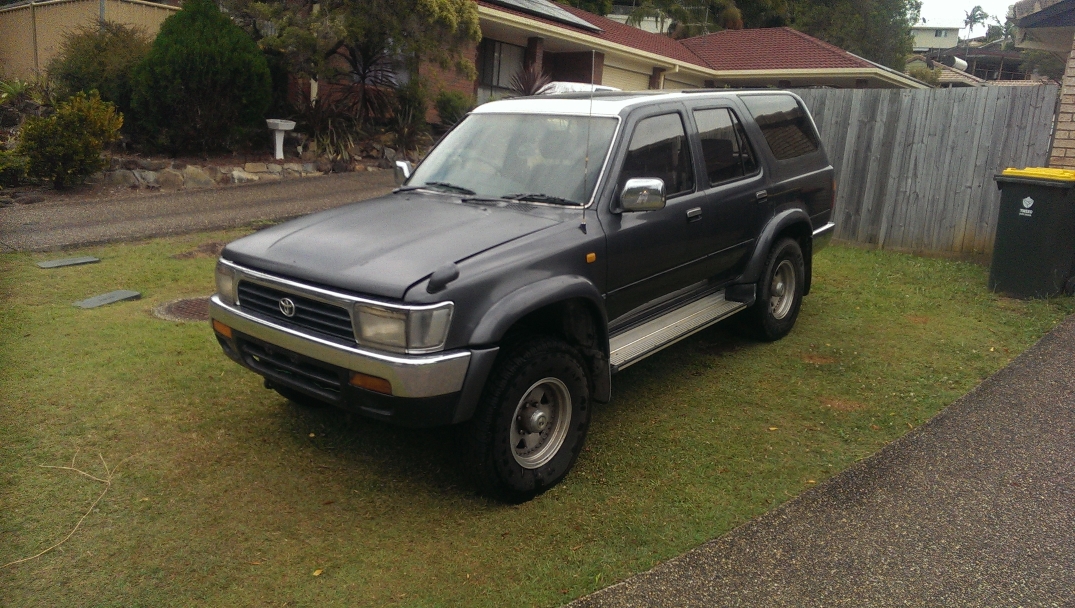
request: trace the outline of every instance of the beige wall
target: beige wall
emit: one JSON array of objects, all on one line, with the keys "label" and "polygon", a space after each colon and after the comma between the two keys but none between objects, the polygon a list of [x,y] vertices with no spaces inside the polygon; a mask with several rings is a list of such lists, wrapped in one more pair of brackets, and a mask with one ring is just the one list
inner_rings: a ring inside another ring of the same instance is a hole
[{"label": "beige wall", "polygon": [[[47,67],[48,63],[57,53],[65,35],[81,26],[94,23],[100,16],[100,0],[56,0],[0,10],[0,75],[5,78],[31,79]],[[165,18],[177,11],[176,7],[135,0],[105,0],[105,20],[142,28],[151,37],[155,36]]]}]

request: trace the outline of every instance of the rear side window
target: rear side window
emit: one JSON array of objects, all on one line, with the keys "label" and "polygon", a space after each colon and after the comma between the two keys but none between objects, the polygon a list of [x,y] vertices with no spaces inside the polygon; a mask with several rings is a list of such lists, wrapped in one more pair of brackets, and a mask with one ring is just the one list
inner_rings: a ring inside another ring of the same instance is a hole
[{"label": "rear side window", "polygon": [[790,159],[817,151],[820,145],[811,123],[806,113],[793,97],[786,95],[751,95],[740,97],[762,130],[765,138],[775,158],[779,160]]},{"label": "rear side window", "polygon": [[628,179],[637,178],[657,178],[664,181],[667,196],[694,190],[694,178],[689,148],[681,117],[678,113],[645,118],[638,122],[632,135],[627,155],[618,182],[621,192]]},{"label": "rear side window", "polygon": [[729,109],[721,108],[695,111],[702,147],[702,154],[708,179],[710,185],[715,185],[754,173],[757,167],[749,143],[746,139],[741,124]]}]

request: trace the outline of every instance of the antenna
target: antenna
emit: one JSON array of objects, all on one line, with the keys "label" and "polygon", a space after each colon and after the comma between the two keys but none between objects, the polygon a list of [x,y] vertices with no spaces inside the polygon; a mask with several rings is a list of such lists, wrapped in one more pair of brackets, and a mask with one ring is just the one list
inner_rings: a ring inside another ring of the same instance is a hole
[{"label": "antenna", "polygon": [[[595,57],[596,51],[591,48],[591,69],[590,80],[589,105],[587,121],[587,132],[586,143],[584,151],[584,169],[583,182],[584,192],[587,187],[591,132],[592,118],[592,111],[594,91],[595,67]],[[582,220],[579,228],[585,233],[587,232],[586,215],[586,210],[588,202],[584,201]]]}]

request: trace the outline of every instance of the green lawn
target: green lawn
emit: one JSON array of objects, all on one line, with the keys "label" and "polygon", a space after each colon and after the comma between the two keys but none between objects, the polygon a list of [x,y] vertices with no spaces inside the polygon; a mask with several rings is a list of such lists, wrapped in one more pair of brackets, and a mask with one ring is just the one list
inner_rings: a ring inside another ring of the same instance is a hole
[{"label": "green lawn", "polygon": [[[106,475],[100,456],[116,471],[110,488],[69,541],[38,559],[0,569],[1,606],[333,606],[554,606],[622,579],[713,538],[814,486],[923,422],[1001,367],[1075,309],[1072,299],[1024,302],[999,298],[985,291],[986,269],[964,263],[832,246],[817,256],[814,286],[792,335],[772,345],[741,339],[728,326],[711,328],[613,378],[614,402],[596,409],[586,450],[565,483],[526,505],[507,506],[476,497],[459,471],[451,430],[401,430],[328,409],[305,409],[286,402],[221,353],[207,324],[163,322],[150,314],[160,302],[211,293],[213,258],[171,258],[209,241],[230,240],[242,232],[196,235],[53,254],[0,255],[0,564],[33,555],[67,535],[105,485],[71,471],[38,465],[71,466],[100,477]],[[120,287],[140,290],[145,299],[86,311],[70,306],[75,301]],[[100,264],[46,271],[33,266],[36,260],[86,254],[102,257]]]}]

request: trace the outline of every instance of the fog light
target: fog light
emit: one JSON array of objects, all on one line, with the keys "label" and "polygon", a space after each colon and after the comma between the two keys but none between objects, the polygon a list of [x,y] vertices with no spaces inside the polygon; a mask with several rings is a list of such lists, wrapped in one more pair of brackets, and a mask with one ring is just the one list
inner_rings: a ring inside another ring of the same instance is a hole
[{"label": "fog light", "polygon": [[350,382],[351,385],[368,390],[388,395],[392,395],[392,390],[391,383],[385,379],[356,372],[352,372]]}]

